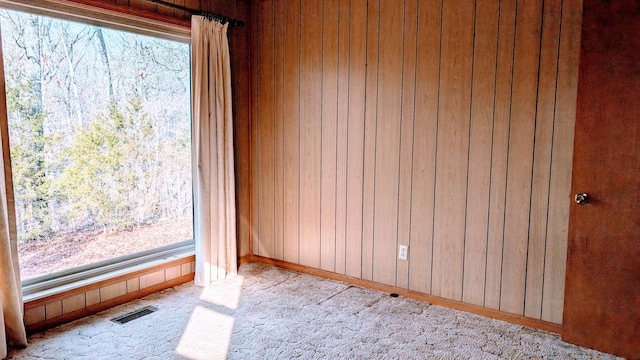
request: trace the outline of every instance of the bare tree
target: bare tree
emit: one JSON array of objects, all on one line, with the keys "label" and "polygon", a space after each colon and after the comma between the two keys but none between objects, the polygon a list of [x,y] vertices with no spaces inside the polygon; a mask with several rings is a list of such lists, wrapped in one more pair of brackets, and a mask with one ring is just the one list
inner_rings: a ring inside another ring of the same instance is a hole
[{"label": "bare tree", "polygon": [[115,101],[115,97],[113,87],[113,83],[111,69],[109,62],[109,58],[106,45],[103,33],[100,27],[96,28],[96,32],[99,43],[100,52],[107,70],[108,78],[108,83],[109,93],[111,101]]}]

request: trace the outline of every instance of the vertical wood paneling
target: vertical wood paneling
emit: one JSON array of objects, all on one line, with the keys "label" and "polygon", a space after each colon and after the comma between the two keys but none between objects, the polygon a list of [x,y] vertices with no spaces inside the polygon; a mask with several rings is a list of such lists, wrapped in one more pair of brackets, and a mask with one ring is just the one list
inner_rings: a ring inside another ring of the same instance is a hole
[{"label": "vertical wood paneling", "polygon": [[438,106],[439,119],[438,123],[436,159],[436,184],[433,249],[433,278],[432,291],[434,295],[458,300],[462,299],[462,281],[464,252],[465,216],[470,112],[473,49],[474,17],[475,8],[463,0],[458,1],[448,1],[444,3],[441,40],[442,48],[441,58],[446,60],[441,63],[440,72],[440,92]]},{"label": "vertical wood paneling", "polygon": [[300,219],[301,242],[300,247],[300,263],[304,265],[319,268],[320,264],[321,192],[321,164],[322,100],[322,44],[317,41],[322,38],[322,0],[306,0],[301,2],[301,42],[300,65]]},{"label": "vertical wood paneling", "polygon": [[562,6],[557,85],[552,151],[551,176],[549,203],[549,222],[547,232],[547,238],[543,284],[542,320],[561,323],[564,303],[564,285],[566,265],[569,207],[570,200],[573,141],[576,106],[581,25],[582,19],[582,2],[578,0],[564,0]]},{"label": "vertical wood paneling", "polygon": [[364,110],[366,81],[366,44],[367,0],[351,0],[351,12],[349,34],[350,41],[349,58],[349,103],[347,145],[347,208],[346,231],[346,264],[345,269],[347,275],[357,277],[362,276],[362,226],[363,222],[362,207],[363,203],[364,145],[364,122],[365,114]]},{"label": "vertical wood paneling", "polygon": [[533,148],[534,142],[540,44],[542,0],[533,1],[523,0],[517,2],[516,35],[513,76],[507,176],[504,235],[503,262],[500,310],[523,315],[528,241],[529,217],[531,198],[531,177],[533,165]]},{"label": "vertical wood paneling", "polygon": [[283,117],[284,111],[284,67],[284,44],[283,23],[275,19],[282,19],[282,12],[283,0],[275,0],[273,3],[273,10],[274,52],[274,110],[274,128],[275,148],[274,159],[275,157],[274,176],[275,180],[274,187],[274,237],[274,257],[280,260],[284,260],[284,149],[284,121]]},{"label": "vertical wood paneling", "polygon": [[322,150],[321,159],[322,165],[321,178],[321,269],[335,272],[336,244],[336,204],[337,138],[337,111],[338,103],[337,99],[338,83],[338,0],[323,0],[322,27],[322,55],[323,67],[322,72],[323,76],[322,103]]},{"label": "vertical wood paneling", "polygon": [[[199,8],[202,10],[206,10],[206,8],[207,4],[201,0],[183,0],[184,2],[184,6],[191,8]],[[130,0],[118,0],[116,1],[123,2],[130,2]]]},{"label": "vertical wood paneling", "polygon": [[497,56],[497,69],[495,90],[492,151],[491,160],[491,183],[490,187],[488,237],[485,280],[485,306],[491,308],[498,309],[500,305],[503,245],[504,235],[505,203],[508,144],[512,86],[513,58],[515,31],[515,23],[516,5],[514,1],[501,2],[499,7],[498,51]]},{"label": "vertical wood paneling", "polygon": [[531,208],[529,226],[529,245],[527,253],[525,310],[524,315],[529,317],[540,318],[542,309],[542,291],[548,218],[549,192],[553,128],[555,105],[558,48],[560,33],[560,24],[561,0],[545,0],[541,43],[540,68],[536,123],[535,144],[533,161]]},{"label": "vertical wood paneling", "polygon": [[[207,11],[215,13],[220,13],[218,14],[226,13],[227,9],[227,4],[225,0],[221,0],[215,1],[216,0],[212,1],[206,1],[206,3]],[[206,6],[201,5],[201,8],[204,8]]]},{"label": "vertical wood paneling", "polygon": [[431,293],[431,279],[433,240],[433,220],[435,153],[436,145],[438,89],[440,54],[441,16],[441,0],[436,0],[418,2],[418,18],[417,33],[418,51],[416,67],[416,101],[415,108],[412,189],[410,250],[411,254],[411,260],[409,264],[409,288],[420,292]]},{"label": "vertical wood paneling", "polygon": [[284,30],[284,82],[283,86],[284,118],[284,212],[283,226],[284,230],[284,260],[295,263],[299,262],[299,183],[300,179],[299,166],[299,122],[300,116],[299,89],[300,24],[300,0],[285,0],[284,5]]},{"label": "vertical wood paneling", "polygon": [[[551,0],[521,1],[404,0],[400,2],[356,0],[267,0],[256,2],[253,23],[258,20],[252,57],[255,90],[252,100],[252,202],[255,253],[391,285],[554,322],[561,322],[570,174],[580,18],[580,0]],[[409,261],[397,260],[397,245],[410,245]]]},{"label": "vertical wood paneling", "polygon": [[[244,155],[248,155],[247,146],[243,146],[244,154],[234,145],[239,142],[243,144],[248,144],[248,134],[249,124],[239,117],[237,104],[240,95],[237,90],[238,88],[238,79],[241,63],[238,52],[238,35],[230,33],[228,28],[228,40],[230,64],[234,64],[230,69],[231,73],[232,105],[234,156],[234,175],[240,171],[240,175],[236,178],[235,185],[236,228],[237,246],[237,252],[238,256],[243,256],[243,250],[245,251],[244,255],[248,254],[244,248],[243,239],[248,239],[243,234],[243,226],[242,221],[244,209],[243,208],[244,202],[250,193],[249,191],[242,191],[241,195],[238,188],[243,184],[248,184],[249,179],[248,173],[244,173],[249,157]],[[236,18],[238,9],[227,1],[227,8],[225,12],[230,16]],[[242,129],[237,128],[237,124],[241,125]],[[242,57],[248,60],[247,56]],[[246,107],[242,107],[245,112]],[[244,53],[249,55],[249,52]]]},{"label": "vertical wood paneling", "polygon": [[251,208],[250,217],[251,221],[250,228],[250,249],[253,254],[259,254],[259,241],[260,237],[259,226],[260,209],[259,208],[259,165],[258,128],[257,124],[258,120],[258,95],[260,88],[258,81],[258,63],[260,60],[260,51],[258,38],[256,35],[258,32],[257,3],[253,2],[251,8],[252,17],[251,26],[251,41],[250,45],[251,51],[251,99],[250,103],[251,109],[250,130],[251,170],[250,175],[251,197],[250,204]]},{"label": "vertical wood paneling", "polygon": [[234,134],[236,166],[237,223],[238,251],[239,257],[251,254],[250,245],[251,231],[251,162],[250,153],[251,141],[250,137],[251,121],[251,86],[251,82],[250,45],[250,7],[246,2],[235,2],[235,17],[247,20],[248,25],[243,28],[231,29],[230,40],[234,42],[231,51],[233,55],[232,67],[235,78],[233,85],[234,100]]},{"label": "vertical wood paneling", "polygon": [[[258,2],[257,6],[259,35],[258,40],[258,48],[260,55],[258,65],[258,83],[262,85],[258,92],[257,104],[258,114],[257,121],[258,151],[258,166],[259,188],[258,200],[260,213],[259,218],[259,238],[257,252],[260,256],[275,257],[275,171],[275,107],[274,78],[275,56],[274,52],[275,42],[273,19],[273,2]],[[267,88],[263,88],[266,84]]]},{"label": "vertical wood paneling", "polygon": [[374,281],[391,285],[395,285],[396,275],[396,256],[398,221],[398,199],[400,134],[402,117],[403,61],[404,54],[403,49],[404,7],[399,3],[380,1],[380,11],[385,16],[380,16],[379,41],[379,68],[376,82],[380,83],[375,101],[377,105],[375,112],[376,116],[375,169],[374,209],[373,276]]},{"label": "vertical wood paneling", "polygon": [[488,222],[489,194],[491,175],[491,150],[493,137],[494,101],[494,92],[496,76],[496,64],[499,0],[481,1],[476,4],[475,31],[473,65],[473,74],[470,130],[468,157],[468,173],[466,211],[465,251],[463,281],[463,301],[477,305],[483,305],[484,297]]},{"label": "vertical wood paneling", "polygon": [[[417,45],[417,0],[406,0],[404,12],[403,77],[401,120],[400,157],[398,200],[398,213],[397,217],[398,225],[397,236],[398,240],[393,253],[397,258],[396,251],[398,245],[410,245],[411,217],[412,173],[415,109],[416,67]],[[396,286],[403,288],[409,288],[409,261],[398,260],[397,265]],[[411,249],[409,252],[411,257]]]},{"label": "vertical wood paneling", "polygon": [[377,112],[379,67],[380,54],[379,45],[379,27],[381,18],[379,12],[380,0],[367,2],[367,26],[366,43],[367,47],[366,76],[365,109],[364,163],[363,194],[363,200],[362,211],[363,215],[362,228],[362,262],[361,277],[366,280],[372,280],[373,274],[373,259],[375,208],[375,182],[376,150],[378,116]]},{"label": "vertical wood paneling", "polygon": [[347,165],[348,143],[349,97],[349,78],[350,18],[350,0],[339,0],[338,7],[338,68],[337,75],[338,81],[337,106],[337,139],[336,170],[336,235],[335,272],[342,274],[346,274],[346,232],[347,210]]}]

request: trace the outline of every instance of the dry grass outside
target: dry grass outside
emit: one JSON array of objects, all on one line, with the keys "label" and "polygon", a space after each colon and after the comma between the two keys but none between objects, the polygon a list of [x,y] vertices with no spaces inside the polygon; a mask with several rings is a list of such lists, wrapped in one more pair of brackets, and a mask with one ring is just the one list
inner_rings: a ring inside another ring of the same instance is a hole
[{"label": "dry grass outside", "polygon": [[155,248],[179,242],[193,238],[192,220],[189,218],[173,219],[143,225],[132,229],[104,231],[100,230],[72,233],[29,241],[20,245],[18,249],[21,275],[23,280],[109,259]]}]

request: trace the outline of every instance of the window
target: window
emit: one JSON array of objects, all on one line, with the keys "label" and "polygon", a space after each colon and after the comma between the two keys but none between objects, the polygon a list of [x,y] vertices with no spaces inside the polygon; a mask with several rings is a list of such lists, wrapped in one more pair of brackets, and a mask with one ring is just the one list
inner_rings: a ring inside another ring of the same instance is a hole
[{"label": "window", "polygon": [[185,43],[10,10],[0,10],[13,178],[21,274],[23,280],[94,264],[178,245],[193,239],[193,217],[191,167],[190,62],[189,45]]}]

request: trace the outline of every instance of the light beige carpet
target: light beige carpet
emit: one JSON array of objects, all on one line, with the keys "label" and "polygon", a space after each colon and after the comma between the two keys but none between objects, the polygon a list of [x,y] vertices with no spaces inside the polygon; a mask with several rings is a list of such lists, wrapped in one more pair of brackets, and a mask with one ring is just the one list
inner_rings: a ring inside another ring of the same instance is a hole
[{"label": "light beige carpet", "polygon": [[[167,290],[31,337],[29,348],[10,353],[11,359],[337,359],[607,359],[611,356],[562,342],[558,335],[452,310],[405,298],[393,298],[386,294],[260,264],[247,264],[242,266],[238,277],[203,288],[188,284]],[[110,319],[148,305],[156,306],[158,311],[123,325],[113,323]]]}]

